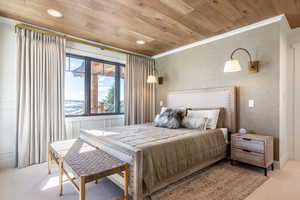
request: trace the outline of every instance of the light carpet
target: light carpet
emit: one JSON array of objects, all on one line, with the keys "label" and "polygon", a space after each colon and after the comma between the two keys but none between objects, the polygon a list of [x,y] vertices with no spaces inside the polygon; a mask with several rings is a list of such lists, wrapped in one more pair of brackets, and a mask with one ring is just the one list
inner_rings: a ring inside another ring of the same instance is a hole
[{"label": "light carpet", "polygon": [[[241,165],[232,166],[227,162],[219,162],[211,167],[196,173],[156,193],[152,197],[153,200],[203,200],[240,200],[244,199],[252,192],[268,179],[263,175],[263,171],[259,169]],[[71,200],[78,199],[78,195],[70,183],[66,182],[64,185],[64,197],[58,197],[58,175],[56,167],[50,176],[47,175],[47,164],[41,164],[22,169],[14,169],[0,170],[0,200]],[[122,195],[122,190],[107,179],[103,179],[97,184],[91,183],[87,184],[87,200],[114,200]]]}]

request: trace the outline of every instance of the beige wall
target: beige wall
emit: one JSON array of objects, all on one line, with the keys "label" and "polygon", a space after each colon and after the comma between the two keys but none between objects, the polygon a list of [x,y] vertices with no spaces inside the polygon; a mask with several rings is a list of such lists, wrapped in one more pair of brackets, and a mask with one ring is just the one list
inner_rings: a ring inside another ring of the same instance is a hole
[{"label": "beige wall", "polygon": [[[159,111],[159,101],[164,100],[168,91],[213,87],[228,86],[233,85],[238,87],[238,128],[243,127],[261,134],[270,135],[275,136],[275,157],[277,161],[279,157],[279,144],[278,140],[279,136],[279,52],[280,46],[279,42],[280,32],[280,23],[276,23],[252,30],[233,36],[166,56],[156,59],[157,67],[159,71],[165,74],[165,80],[164,84],[158,86],[157,105]],[[230,54],[234,49],[239,47],[247,48],[250,52],[253,58],[260,61],[260,72],[255,74],[248,74],[247,69],[247,55],[243,52],[236,54],[236,58],[240,60],[243,70],[240,72],[224,74],[223,69],[225,61],[229,59]],[[249,99],[255,99],[255,108],[249,108],[248,104]]]}]

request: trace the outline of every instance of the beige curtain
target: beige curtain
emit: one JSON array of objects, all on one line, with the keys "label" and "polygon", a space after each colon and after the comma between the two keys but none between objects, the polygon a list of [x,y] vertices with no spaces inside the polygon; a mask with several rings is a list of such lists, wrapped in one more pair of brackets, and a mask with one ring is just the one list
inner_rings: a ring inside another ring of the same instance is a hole
[{"label": "beige curtain", "polygon": [[46,35],[33,31],[22,29],[17,29],[18,55],[18,70],[17,125],[17,145],[18,167],[23,167],[47,161],[47,148],[49,143],[53,141],[61,140],[65,138],[64,114],[64,75],[65,49],[66,41],[64,39]]},{"label": "beige curtain", "polygon": [[148,84],[147,81],[148,75],[153,75],[155,72],[155,60],[149,59],[133,56],[127,55],[127,63],[125,69],[126,69],[125,88],[125,121],[126,125],[137,124],[145,123],[153,121],[155,114],[155,101],[156,89],[155,84]]}]

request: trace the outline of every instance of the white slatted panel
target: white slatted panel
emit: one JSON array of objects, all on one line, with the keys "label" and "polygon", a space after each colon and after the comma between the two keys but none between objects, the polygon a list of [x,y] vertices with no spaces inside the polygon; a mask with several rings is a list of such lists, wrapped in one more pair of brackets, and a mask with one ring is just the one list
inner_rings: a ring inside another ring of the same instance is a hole
[{"label": "white slatted panel", "polygon": [[96,129],[100,129],[113,127],[120,126],[124,126],[124,115],[109,115],[105,116],[98,116],[84,117],[80,117],[66,118],[66,124],[67,136],[69,139],[74,138],[78,138],[80,134],[80,129],[89,129],[87,130]]},{"label": "white slatted panel", "polygon": [[200,108],[210,108],[223,107],[225,108],[230,106],[230,93],[227,91],[223,91],[215,92],[217,91],[209,92],[201,92],[194,90],[193,91],[187,92],[178,92],[170,93],[168,96],[168,106],[171,107],[179,107]]}]

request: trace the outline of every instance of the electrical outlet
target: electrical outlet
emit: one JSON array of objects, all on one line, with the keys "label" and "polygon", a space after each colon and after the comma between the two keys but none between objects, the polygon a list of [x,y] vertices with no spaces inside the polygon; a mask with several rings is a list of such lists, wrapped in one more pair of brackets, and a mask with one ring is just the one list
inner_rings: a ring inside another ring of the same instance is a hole
[{"label": "electrical outlet", "polygon": [[251,99],[248,101],[248,105],[250,108],[254,108],[255,107],[255,103],[253,99]]}]

